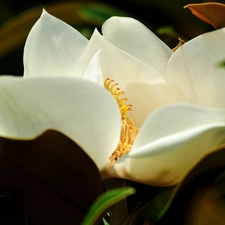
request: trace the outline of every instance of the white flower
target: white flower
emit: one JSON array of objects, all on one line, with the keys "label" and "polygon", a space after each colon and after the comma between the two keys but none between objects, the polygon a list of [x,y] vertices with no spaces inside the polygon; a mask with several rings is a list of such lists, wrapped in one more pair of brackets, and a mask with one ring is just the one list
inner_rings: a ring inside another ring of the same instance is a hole
[{"label": "white flower", "polygon": [[[96,29],[89,42],[70,26],[44,12],[39,20],[32,29],[27,39],[24,54],[25,79],[0,78],[0,97],[6,101],[1,101],[0,116],[2,127],[0,131],[0,135],[16,138],[22,138],[33,137],[48,128],[56,129],[66,134],[80,145],[90,156],[98,166],[100,170],[115,176],[122,177],[153,185],[173,185],[180,181],[184,176],[201,158],[225,144],[225,91],[224,84],[225,71],[216,65],[225,58],[225,29],[204,34],[186,43],[174,53],[150,31],[135,19],[114,17],[108,20],[103,27],[101,36]],[[109,157],[118,144],[121,130],[121,119],[116,101],[100,86],[84,79],[88,79],[102,85],[107,76],[119,83],[120,88],[126,92],[126,96],[133,107],[129,115],[140,129],[131,151],[113,164],[109,164]]]}]

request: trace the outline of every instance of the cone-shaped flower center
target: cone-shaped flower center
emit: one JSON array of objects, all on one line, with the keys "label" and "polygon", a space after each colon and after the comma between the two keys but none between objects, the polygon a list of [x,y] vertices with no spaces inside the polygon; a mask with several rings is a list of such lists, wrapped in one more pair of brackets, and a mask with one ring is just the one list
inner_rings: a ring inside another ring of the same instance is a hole
[{"label": "cone-shaped flower center", "polygon": [[115,81],[108,78],[107,78],[104,83],[105,88],[110,91],[118,103],[122,117],[122,127],[121,132],[120,141],[116,149],[112,154],[110,157],[111,162],[113,163],[122,156],[128,153],[130,150],[134,142],[139,129],[140,128],[136,128],[134,123],[132,119],[125,115],[131,110],[132,105],[130,104],[124,104],[127,100],[127,98],[121,98],[121,97],[125,92],[120,90],[120,88],[118,88],[118,84],[114,82]]}]

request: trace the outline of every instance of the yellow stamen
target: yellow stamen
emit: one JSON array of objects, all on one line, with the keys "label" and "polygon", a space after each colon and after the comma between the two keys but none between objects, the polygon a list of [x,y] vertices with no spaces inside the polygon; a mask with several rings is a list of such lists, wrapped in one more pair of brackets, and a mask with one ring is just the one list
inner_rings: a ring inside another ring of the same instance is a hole
[{"label": "yellow stamen", "polygon": [[122,156],[128,153],[131,149],[134,142],[136,138],[136,136],[140,128],[136,128],[134,123],[132,119],[125,115],[131,110],[132,105],[130,104],[123,104],[129,99],[125,98],[120,99],[121,95],[122,95],[126,92],[120,90],[117,83],[114,83],[114,80],[107,78],[104,83],[105,88],[110,91],[111,94],[113,95],[117,102],[119,106],[122,117],[122,125],[120,141],[116,149],[112,154],[110,157],[111,162],[113,163]]},{"label": "yellow stamen", "polygon": [[173,53],[174,52],[186,42],[184,41],[180,38],[178,38],[179,42],[177,46],[172,49]]}]

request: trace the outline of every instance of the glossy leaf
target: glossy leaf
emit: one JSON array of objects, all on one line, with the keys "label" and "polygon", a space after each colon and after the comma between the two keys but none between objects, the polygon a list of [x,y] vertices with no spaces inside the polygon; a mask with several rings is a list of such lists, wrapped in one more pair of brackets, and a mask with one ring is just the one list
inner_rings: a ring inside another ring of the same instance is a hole
[{"label": "glossy leaf", "polygon": [[29,224],[41,225],[58,224],[80,224],[84,217],[88,209],[93,202],[102,192],[102,184],[99,172],[97,168],[93,162],[80,147],[67,137],[58,132],[49,130],[33,140],[12,140],[5,138],[0,138],[0,194],[8,193],[8,195],[16,199],[23,211],[27,219]]},{"label": "glossy leaf", "polygon": [[125,187],[127,188],[123,188],[113,189],[106,192],[99,197],[91,207],[83,222],[82,221],[82,225],[93,225],[98,218],[106,209],[125,198],[135,193],[135,189],[133,188]]},{"label": "glossy leaf", "polygon": [[195,16],[207,23],[212,25],[213,26],[218,29],[224,27],[225,25],[225,4],[214,2],[208,2],[210,3],[191,4],[186,5],[184,8],[188,8]]}]

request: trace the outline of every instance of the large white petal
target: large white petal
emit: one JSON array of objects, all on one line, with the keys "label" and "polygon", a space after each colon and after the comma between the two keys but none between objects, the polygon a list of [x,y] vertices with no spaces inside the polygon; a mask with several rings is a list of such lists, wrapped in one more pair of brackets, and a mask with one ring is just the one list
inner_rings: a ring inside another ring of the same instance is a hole
[{"label": "large white petal", "polygon": [[133,106],[132,111],[130,115],[135,122],[137,126],[140,126],[147,117],[154,109],[170,102],[170,96],[165,83],[164,79],[161,74],[151,67],[116,47],[99,34],[97,30],[95,30],[89,43],[82,56],[77,64],[77,68],[76,72],[80,77],[84,73],[83,68],[87,67],[87,66],[95,52],[102,48],[100,53],[101,67],[104,79],[108,78],[112,79],[119,84],[119,88],[125,92],[124,97],[128,97],[129,101]]},{"label": "large white petal", "polygon": [[168,63],[165,74],[165,78],[175,101],[188,102],[204,106],[221,107],[225,107],[225,90],[224,86],[225,80],[225,71],[223,68],[219,68],[218,64],[225,59],[225,28],[204,34],[188,42],[182,46],[173,54]]},{"label": "large white petal", "polygon": [[84,149],[101,169],[108,160],[110,154],[116,148],[120,136],[121,122],[121,118],[117,104],[110,94],[103,88],[92,82],[76,78],[62,77],[54,77],[54,80],[50,77],[18,78],[5,76],[0,78],[0,135],[7,137],[19,139],[26,139],[33,138],[47,129],[55,129],[67,135]]},{"label": "large white petal", "polygon": [[172,50],[164,43],[152,32],[148,28],[138,21],[132,18],[122,17],[112,17],[103,24],[102,30],[103,36],[113,44],[119,48],[125,51],[150,66],[157,70],[159,73],[164,74],[165,68],[168,60],[172,54]]},{"label": "large white petal", "polygon": [[111,172],[121,176],[126,177],[145,183],[153,185],[173,185],[180,181],[189,170],[203,157],[210,152],[215,150],[219,146],[225,144],[225,110],[213,109],[196,107],[191,105],[173,105],[162,108],[156,111],[150,116],[141,129],[138,135],[135,143],[130,153],[117,162],[115,164]]},{"label": "large white petal", "polygon": [[35,24],[31,30],[29,34],[25,45],[24,56],[24,76],[34,76],[65,75],[74,76],[74,67],[76,63],[87,44],[88,40],[72,27],[60,20],[52,16],[45,11],[44,10],[40,18]]}]

